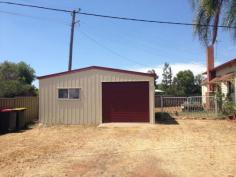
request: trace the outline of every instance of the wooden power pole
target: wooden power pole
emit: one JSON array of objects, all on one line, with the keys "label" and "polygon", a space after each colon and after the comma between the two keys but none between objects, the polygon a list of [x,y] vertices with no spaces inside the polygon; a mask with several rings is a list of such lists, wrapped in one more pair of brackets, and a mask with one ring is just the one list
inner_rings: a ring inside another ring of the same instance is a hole
[{"label": "wooden power pole", "polygon": [[80,12],[79,11],[73,10],[72,15],[71,31],[70,41],[69,56],[68,70],[69,72],[72,68],[73,51],[74,33],[75,24],[78,23],[74,20],[76,20],[76,14]]}]

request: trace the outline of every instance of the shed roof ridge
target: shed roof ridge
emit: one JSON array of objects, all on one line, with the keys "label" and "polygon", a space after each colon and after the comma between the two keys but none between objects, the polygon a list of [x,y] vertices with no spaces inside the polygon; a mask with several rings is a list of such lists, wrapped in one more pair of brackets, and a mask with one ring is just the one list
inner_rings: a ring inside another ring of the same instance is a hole
[{"label": "shed roof ridge", "polygon": [[67,71],[51,74],[46,75],[37,77],[37,79],[42,79],[54,77],[63,75],[70,74],[78,72],[86,71],[88,70],[97,69],[101,70],[117,72],[131,74],[147,76],[151,77],[155,77],[155,74],[149,73],[147,73],[135,71],[120,69],[112,68],[108,67],[96,66],[89,66],[87,67],[82,68],[71,70],[72,71]]}]

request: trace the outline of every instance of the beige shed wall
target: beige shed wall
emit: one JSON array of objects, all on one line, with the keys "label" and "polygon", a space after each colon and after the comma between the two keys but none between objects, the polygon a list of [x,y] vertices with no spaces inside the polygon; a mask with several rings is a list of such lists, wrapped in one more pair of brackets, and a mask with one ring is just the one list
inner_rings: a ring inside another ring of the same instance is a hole
[{"label": "beige shed wall", "polygon": [[[41,79],[39,82],[39,118],[40,122],[47,124],[98,124],[102,123],[102,82],[111,82],[130,81],[128,82],[137,81],[149,81],[149,91],[150,123],[154,123],[154,119],[155,115],[154,110],[154,78],[145,76],[123,73],[93,69],[94,70],[81,71],[81,72],[63,75],[50,78]],[[58,99],[58,88],[81,88],[79,100],[62,100]]]}]

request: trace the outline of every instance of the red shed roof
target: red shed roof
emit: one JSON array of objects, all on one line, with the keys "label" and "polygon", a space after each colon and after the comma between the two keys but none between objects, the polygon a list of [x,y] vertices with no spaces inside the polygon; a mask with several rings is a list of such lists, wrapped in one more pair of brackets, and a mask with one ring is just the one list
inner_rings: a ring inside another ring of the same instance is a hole
[{"label": "red shed roof", "polygon": [[109,71],[117,72],[122,73],[138,75],[153,77],[156,77],[156,75],[151,73],[146,73],[133,71],[118,69],[110,68],[106,67],[94,66],[89,66],[91,67],[87,67],[73,70],[69,71],[62,72],[58,73],[51,74],[43,76],[40,76],[36,78],[39,79],[44,79],[53,77],[60,76],[68,74],[75,73],[79,72],[84,71],[95,69]]}]

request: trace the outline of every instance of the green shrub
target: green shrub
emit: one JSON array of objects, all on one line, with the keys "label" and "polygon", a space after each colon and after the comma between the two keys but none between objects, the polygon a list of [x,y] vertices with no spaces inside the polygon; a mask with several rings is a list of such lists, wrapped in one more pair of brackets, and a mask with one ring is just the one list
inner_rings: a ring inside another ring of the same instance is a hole
[{"label": "green shrub", "polygon": [[15,63],[6,61],[2,63],[0,63],[0,97],[7,97],[26,96],[33,96],[37,94],[36,91],[37,91],[33,84],[31,83],[34,81],[35,77],[35,73],[34,69],[30,67],[30,66],[23,62]]},{"label": "green shrub", "polygon": [[234,103],[230,101],[227,101],[223,103],[222,113],[225,115],[230,116],[228,115],[233,115],[235,112],[235,104]]}]

